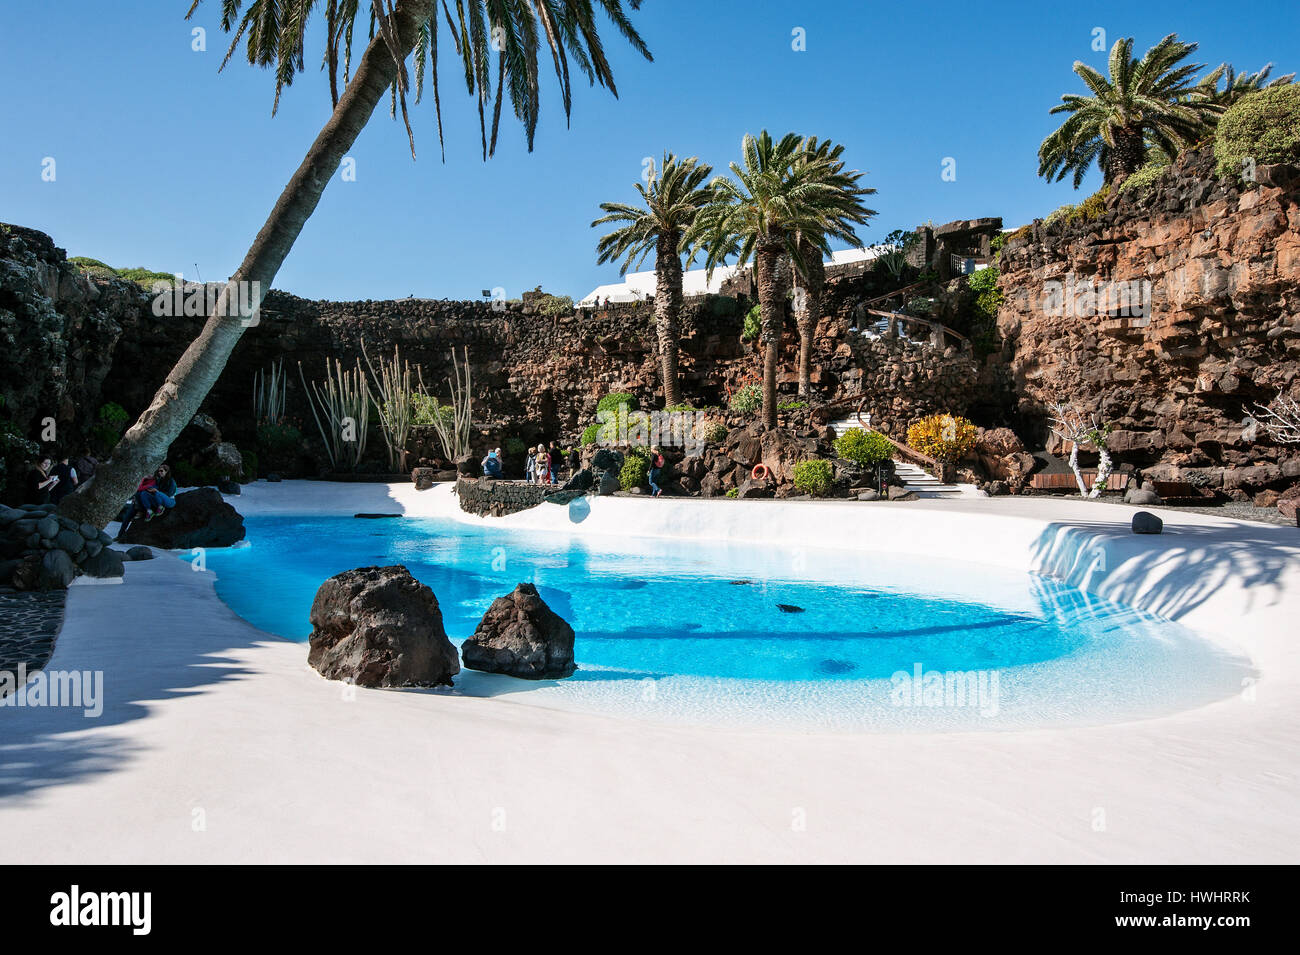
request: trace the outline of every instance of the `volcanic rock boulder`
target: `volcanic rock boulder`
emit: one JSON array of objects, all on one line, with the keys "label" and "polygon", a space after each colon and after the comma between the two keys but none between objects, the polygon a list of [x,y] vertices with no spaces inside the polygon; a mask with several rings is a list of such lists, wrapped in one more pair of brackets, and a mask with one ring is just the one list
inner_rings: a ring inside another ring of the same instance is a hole
[{"label": "volcanic rock boulder", "polygon": [[456,649],[447,638],[438,602],[431,589],[413,578],[404,566],[362,567],[327,578],[316,594],[310,614],[313,629],[309,639],[308,663],[328,679],[349,681],[364,687],[449,686],[460,668]]},{"label": "volcanic rock boulder", "polygon": [[466,668],[505,674],[526,679],[556,679],[570,676],[576,669],[573,653],[574,632],[570,625],[551,610],[540,597],[534,585],[521,582],[511,594],[496,599],[485,614],[472,636],[463,643],[461,651]]},{"label": "volcanic rock boulder", "polygon": [[175,507],[151,520],[135,519],[121,539],[124,543],[143,544],[166,549],[189,549],[197,547],[224,547],[232,545],[245,537],[243,518],[230,504],[226,503],[218,489],[206,487],[180,493],[175,500]]}]

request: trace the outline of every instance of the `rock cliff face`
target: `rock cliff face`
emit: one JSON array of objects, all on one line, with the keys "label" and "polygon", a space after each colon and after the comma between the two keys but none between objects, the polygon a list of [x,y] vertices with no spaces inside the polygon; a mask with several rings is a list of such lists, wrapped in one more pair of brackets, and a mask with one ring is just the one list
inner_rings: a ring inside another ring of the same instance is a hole
[{"label": "rock cliff face", "polygon": [[[1269,402],[1281,391],[1300,395],[1300,168],[1260,166],[1255,185],[1232,183],[1213,177],[1213,156],[1208,148],[1189,153],[1144,195],[1124,192],[1100,219],[1070,224],[1035,224],[1027,235],[1010,238],[1001,255],[1001,285],[1005,298],[997,322],[1004,344],[1001,359],[1010,369],[1024,420],[1042,422],[1045,405],[1069,401],[1113,424],[1110,446],[1122,461],[1153,468],[1150,477],[1182,480],[1228,491],[1286,485],[1300,475],[1300,449],[1272,444],[1263,430],[1250,428],[1252,406]],[[1040,423],[1038,434],[1026,437],[1048,440]]]}]

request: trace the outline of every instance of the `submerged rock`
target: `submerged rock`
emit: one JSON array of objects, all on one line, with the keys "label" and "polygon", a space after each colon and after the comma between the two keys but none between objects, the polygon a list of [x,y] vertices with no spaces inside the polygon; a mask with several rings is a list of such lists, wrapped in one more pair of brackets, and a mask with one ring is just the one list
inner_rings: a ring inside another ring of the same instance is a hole
[{"label": "submerged rock", "polygon": [[556,679],[570,676],[576,669],[573,653],[574,633],[572,627],[549,608],[531,583],[520,583],[513,592],[494,601],[471,636],[462,644],[461,652],[466,668],[505,674],[526,679]]},{"label": "submerged rock", "polygon": [[460,667],[456,650],[446,635],[438,602],[430,587],[413,578],[403,565],[357,568],[331,577],[319,587],[309,615],[313,628],[309,641],[308,663],[328,679],[345,680],[365,687],[450,686]]}]

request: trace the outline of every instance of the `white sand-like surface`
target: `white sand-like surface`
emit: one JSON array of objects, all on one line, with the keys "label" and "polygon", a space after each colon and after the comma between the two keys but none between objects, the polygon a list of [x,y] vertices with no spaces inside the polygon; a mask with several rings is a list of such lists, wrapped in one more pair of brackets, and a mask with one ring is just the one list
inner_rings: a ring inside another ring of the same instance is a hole
[{"label": "white sand-like surface", "polygon": [[[1261,676],[1237,697],[1158,719],[1088,728],[940,734],[804,734],[666,725],[532,706],[525,691],[481,699],[449,691],[367,691],[325,681],[306,665],[306,646],[279,640],[244,623],[215,596],[212,575],[171,556],[129,565],[123,586],[74,586],[50,671],[103,671],[103,713],[90,719],[79,709],[0,706],[0,862],[507,862],[511,861],[960,862],[1295,862],[1300,854],[1300,658],[1300,532],[1165,510],[1166,534],[1139,538],[1127,531],[1131,509],[1055,499],[927,501],[891,504],[605,499],[574,507],[542,506],[502,522],[578,533],[726,537],[765,546],[817,546],[830,542],[917,555],[951,555],[1052,574],[1093,592],[1162,614],[1248,653]],[[250,486],[235,503],[243,513],[403,512],[480,520],[460,513],[447,488],[288,482]]]}]

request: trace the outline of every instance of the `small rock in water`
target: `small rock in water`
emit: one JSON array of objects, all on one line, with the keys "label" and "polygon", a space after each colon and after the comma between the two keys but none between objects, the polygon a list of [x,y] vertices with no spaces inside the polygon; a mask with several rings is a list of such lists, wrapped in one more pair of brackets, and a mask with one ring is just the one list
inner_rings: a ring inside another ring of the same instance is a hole
[{"label": "small rock in water", "polygon": [[828,659],[821,661],[818,665],[818,671],[829,674],[841,674],[851,672],[857,668],[856,664],[850,661],[839,660],[835,659]]},{"label": "small rock in water", "polygon": [[780,611],[786,613],[800,613],[804,612],[804,608],[799,607],[795,605],[785,604],[778,604],[777,606]]},{"label": "small rock in water", "polygon": [[1157,516],[1147,511],[1140,511],[1133,515],[1131,526],[1134,534],[1160,534],[1163,529],[1163,521]]},{"label": "small rock in water", "polygon": [[368,513],[364,512],[354,514],[354,518],[359,519],[384,519],[399,518],[404,515],[396,513]]},{"label": "small rock in water", "polygon": [[739,579],[730,581],[730,585],[748,585],[752,584],[752,581],[748,579]]}]

